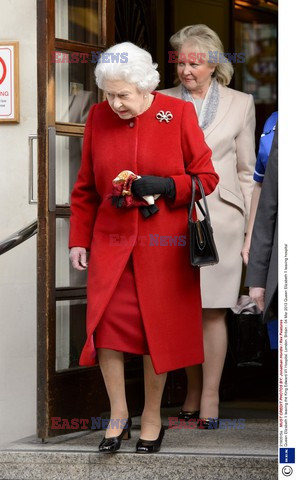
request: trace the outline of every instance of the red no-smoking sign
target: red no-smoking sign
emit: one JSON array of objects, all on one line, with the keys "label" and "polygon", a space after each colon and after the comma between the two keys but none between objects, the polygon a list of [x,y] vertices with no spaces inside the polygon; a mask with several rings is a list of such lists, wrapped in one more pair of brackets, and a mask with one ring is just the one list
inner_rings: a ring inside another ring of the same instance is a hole
[{"label": "red no-smoking sign", "polygon": [[4,81],[7,73],[7,69],[5,61],[0,56],[0,86]]},{"label": "red no-smoking sign", "polygon": [[0,42],[0,122],[19,122],[19,42]]}]

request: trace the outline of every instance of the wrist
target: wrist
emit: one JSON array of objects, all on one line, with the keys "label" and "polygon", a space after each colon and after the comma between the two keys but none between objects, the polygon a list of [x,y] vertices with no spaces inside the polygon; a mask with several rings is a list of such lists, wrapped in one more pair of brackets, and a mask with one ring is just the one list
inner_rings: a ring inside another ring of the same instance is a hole
[{"label": "wrist", "polygon": [[165,195],[172,199],[175,197],[176,193],[175,183],[173,179],[170,177],[166,177],[166,190]]}]

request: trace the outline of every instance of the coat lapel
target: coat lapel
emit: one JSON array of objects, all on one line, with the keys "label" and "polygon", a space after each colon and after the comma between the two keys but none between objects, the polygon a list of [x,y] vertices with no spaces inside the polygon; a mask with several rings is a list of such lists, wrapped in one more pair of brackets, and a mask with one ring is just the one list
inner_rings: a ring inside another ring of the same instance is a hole
[{"label": "coat lapel", "polygon": [[[222,87],[219,83],[219,96],[220,94],[218,109],[215,117],[212,123],[204,130],[204,134],[205,138],[220,124],[225,117],[229,109],[232,102],[232,91],[226,87]],[[179,86],[173,88],[159,91],[160,93],[164,93],[171,96],[176,97],[181,99],[182,97],[181,88],[181,84],[177,85]]]}]

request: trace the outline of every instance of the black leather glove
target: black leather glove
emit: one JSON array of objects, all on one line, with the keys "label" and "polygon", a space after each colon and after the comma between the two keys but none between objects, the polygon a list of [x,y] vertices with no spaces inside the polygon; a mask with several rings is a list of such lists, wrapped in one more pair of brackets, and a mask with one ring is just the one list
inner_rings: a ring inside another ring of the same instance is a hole
[{"label": "black leather glove", "polygon": [[134,181],[131,188],[132,193],[138,196],[142,197],[146,195],[163,194],[173,199],[175,195],[175,184],[173,179],[169,177],[149,176],[144,176],[139,179]]},{"label": "black leather glove", "polygon": [[116,206],[116,208],[121,208],[123,206],[124,202],[124,197],[122,196],[112,196],[112,205]]}]

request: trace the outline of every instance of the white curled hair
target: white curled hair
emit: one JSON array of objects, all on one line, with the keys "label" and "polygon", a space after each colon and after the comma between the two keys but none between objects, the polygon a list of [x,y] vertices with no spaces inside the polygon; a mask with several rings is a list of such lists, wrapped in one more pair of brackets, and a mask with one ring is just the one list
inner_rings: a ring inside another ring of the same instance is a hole
[{"label": "white curled hair", "polygon": [[[160,81],[160,76],[157,70],[158,64],[153,63],[150,53],[130,42],[122,42],[111,47],[103,53],[98,62],[95,71],[96,82],[99,88],[104,90],[104,84],[105,80],[122,80],[135,85],[139,91],[145,91],[152,92],[156,88]],[[104,61],[104,54],[109,58],[110,62]]]}]

